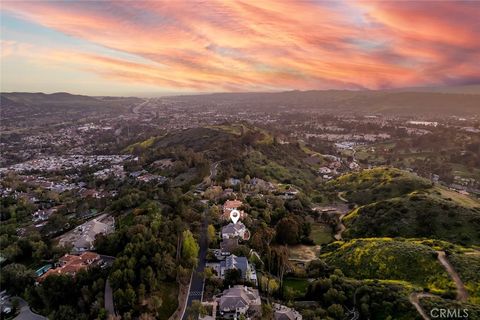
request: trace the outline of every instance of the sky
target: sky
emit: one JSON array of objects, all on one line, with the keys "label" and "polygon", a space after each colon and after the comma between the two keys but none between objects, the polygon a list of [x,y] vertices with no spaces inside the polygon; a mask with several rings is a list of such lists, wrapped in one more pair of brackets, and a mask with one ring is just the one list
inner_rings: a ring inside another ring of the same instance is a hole
[{"label": "sky", "polygon": [[238,1],[208,1],[184,0],[162,1],[77,1],[67,0],[45,1],[0,1],[1,34],[1,91],[57,92],[61,91],[94,95],[156,95],[176,93],[303,90],[322,89],[379,89],[424,86],[448,86],[480,83],[480,1],[313,1],[262,0]]}]

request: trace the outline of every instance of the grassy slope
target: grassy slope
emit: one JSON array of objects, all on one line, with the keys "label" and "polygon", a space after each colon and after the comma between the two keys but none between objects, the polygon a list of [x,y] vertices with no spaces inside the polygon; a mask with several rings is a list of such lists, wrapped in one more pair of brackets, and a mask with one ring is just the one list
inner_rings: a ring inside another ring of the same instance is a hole
[{"label": "grassy slope", "polygon": [[448,198],[443,197],[447,193],[430,190],[426,192],[416,192],[403,196],[377,202],[357,208],[343,219],[347,229],[343,236],[350,238],[374,236],[428,237],[444,240],[465,245],[480,244],[480,203],[476,202],[477,206],[475,206],[475,200],[458,194]]},{"label": "grassy slope", "polygon": [[437,260],[435,251],[427,246],[409,241],[399,241],[388,238],[374,238],[370,239],[358,239],[345,242],[336,242],[326,247],[326,252],[320,256],[329,264],[339,268],[349,277],[360,279],[371,279],[400,280],[407,281],[419,287],[427,287],[433,291],[441,291],[455,288],[454,284]]},{"label": "grassy slope", "polygon": [[344,175],[334,180],[328,182],[326,186],[328,190],[332,190],[345,192],[345,197],[351,202],[360,204],[364,204],[399,196],[413,191],[426,189],[432,186],[431,182],[408,172],[393,168],[383,167],[371,169]]},{"label": "grassy slope", "polygon": [[134,149],[147,151],[156,148],[163,148],[182,147],[203,153],[214,161],[223,160],[220,167],[231,164],[240,178],[247,174],[253,177],[258,177],[282,183],[293,183],[301,188],[315,179],[314,171],[303,161],[310,156],[302,150],[300,146],[293,144],[275,144],[272,135],[264,130],[243,124],[229,125],[213,126],[202,128],[195,128],[173,132],[164,136],[149,139],[126,148],[131,153]]},{"label": "grassy slope", "polygon": [[448,259],[457,272],[464,283],[467,290],[469,294],[469,301],[476,304],[480,304],[480,252],[476,252],[475,254],[464,254],[454,253],[448,256]]},{"label": "grassy slope", "polygon": [[[435,308],[440,309],[448,309],[452,312],[455,310],[461,310],[468,309],[468,318],[459,317],[455,317],[443,318],[446,319],[480,319],[480,307],[478,304],[462,303],[452,300],[443,299],[439,297],[427,297],[421,299],[420,303],[423,309],[429,314],[431,310]],[[438,312],[433,314],[438,316]],[[440,319],[439,317],[436,318]]]}]

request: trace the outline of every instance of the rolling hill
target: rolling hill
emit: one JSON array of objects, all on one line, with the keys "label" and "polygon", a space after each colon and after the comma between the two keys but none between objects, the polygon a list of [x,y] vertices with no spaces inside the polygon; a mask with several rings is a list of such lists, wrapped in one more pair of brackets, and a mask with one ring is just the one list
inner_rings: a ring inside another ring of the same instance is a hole
[{"label": "rolling hill", "polygon": [[164,136],[155,138],[129,146],[125,151],[137,154],[146,154],[162,150],[176,148],[189,149],[202,154],[213,162],[221,161],[219,165],[220,176],[242,178],[247,175],[286,184],[293,184],[301,188],[310,188],[316,177],[314,168],[304,162],[309,156],[298,144],[278,144],[272,135],[264,130],[250,125],[241,124],[239,125],[228,125],[193,128],[173,132]]},{"label": "rolling hill", "polygon": [[350,202],[361,204],[365,204],[400,196],[409,193],[413,191],[424,190],[432,187],[432,182],[408,172],[393,168],[385,167],[378,168],[370,169],[343,175],[333,180],[329,181],[326,185],[327,191],[333,191],[342,192],[344,197]]},{"label": "rolling hill", "polygon": [[345,238],[368,237],[405,237],[409,238],[424,237],[444,240],[465,245],[480,244],[480,202],[475,206],[468,206],[455,199],[443,197],[440,192],[433,190],[410,193],[406,195],[376,202],[357,208],[344,218],[343,221],[347,229],[344,233]]},{"label": "rolling hill", "polygon": [[441,292],[454,289],[454,285],[442,266],[438,263],[436,252],[428,246],[410,241],[401,241],[388,238],[371,238],[369,239],[357,239],[345,242],[335,242],[327,246],[324,252],[320,257],[325,260],[328,264],[341,269],[343,273],[349,277],[360,279],[371,279],[394,280],[406,281],[420,288],[428,288],[433,291]]}]

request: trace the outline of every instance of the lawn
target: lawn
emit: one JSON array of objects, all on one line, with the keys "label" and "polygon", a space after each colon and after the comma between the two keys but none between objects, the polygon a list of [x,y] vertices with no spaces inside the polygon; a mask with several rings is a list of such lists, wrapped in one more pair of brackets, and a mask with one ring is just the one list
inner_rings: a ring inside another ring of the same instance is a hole
[{"label": "lawn", "polygon": [[311,231],[310,238],[316,243],[314,244],[320,245],[329,243],[333,240],[331,227],[327,225],[319,223],[313,223],[311,226]]},{"label": "lawn", "polygon": [[286,288],[290,288],[293,289],[295,293],[294,296],[296,298],[300,298],[304,296],[306,294],[309,283],[307,279],[299,278],[285,278],[283,282],[283,287],[285,291]]}]

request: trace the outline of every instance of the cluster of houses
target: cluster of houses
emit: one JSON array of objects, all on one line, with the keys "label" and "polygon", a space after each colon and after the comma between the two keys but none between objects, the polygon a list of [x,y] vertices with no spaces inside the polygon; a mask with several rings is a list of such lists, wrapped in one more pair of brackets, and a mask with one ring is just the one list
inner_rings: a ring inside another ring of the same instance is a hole
[{"label": "cluster of houses", "polygon": [[151,182],[164,183],[169,179],[165,177],[160,175],[152,174],[148,172],[145,170],[140,170],[142,171],[138,171],[130,173],[130,176],[141,182],[145,182],[146,183]]},{"label": "cluster of houses", "polygon": [[[224,226],[221,231],[221,236],[220,249],[213,249],[218,262],[209,262],[205,265],[212,269],[217,277],[224,279],[228,271],[234,269],[240,271],[240,275],[245,285],[235,285],[225,290],[215,298],[213,316],[204,317],[203,320],[215,319],[217,315],[223,319],[238,319],[241,315],[246,319],[259,319],[261,316],[261,298],[258,289],[255,288],[258,284],[257,274],[254,266],[249,263],[247,257],[241,256],[237,256],[232,253],[239,246],[239,242],[248,240],[250,236],[249,231],[241,221],[234,222],[230,223]],[[240,220],[246,218],[248,214],[241,209],[243,203],[239,200],[228,200],[223,204],[221,216],[222,220],[229,221],[232,210],[237,210],[239,213]],[[274,305],[274,318],[277,320],[301,320],[302,316],[296,310],[280,305]]]},{"label": "cluster of houses", "polygon": [[5,168],[0,168],[0,172],[6,172],[11,171],[19,173],[33,171],[44,171],[48,172],[61,170],[62,171],[79,168],[80,167],[91,167],[101,165],[120,165],[132,157],[128,155],[71,155],[67,156],[52,156],[42,157],[13,165]]}]

